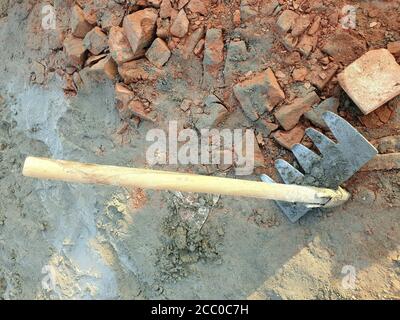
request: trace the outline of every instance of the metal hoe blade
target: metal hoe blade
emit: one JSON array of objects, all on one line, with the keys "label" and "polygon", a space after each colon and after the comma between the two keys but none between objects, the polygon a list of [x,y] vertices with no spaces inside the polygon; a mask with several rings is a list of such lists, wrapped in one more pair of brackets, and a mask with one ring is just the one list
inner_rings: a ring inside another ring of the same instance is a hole
[{"label": "metal hoe blade", "polygon": [[[379,152],[353,127],[345,120],[339,116],[331,112],[325,112],[323,116],[324,121],[327,125],[337,140],[337,144],[315,129],[309,128],[306,131],[307,136],[311,139],[322,155],[319,155],[310,150],[303,145],[297,144],[291,149],[303,171],[301,172],[285,161],[280,159],[275,162],[275,166],[284,183],[291,184],[304,185],[337,189],[340,185],[346,181]],[[290,221],[295,222],[312,209],[308,204],[277,202],[282,211],[286,214]],[[263,174],[260,178],[267,183],[274,183],[273,179]]]}]

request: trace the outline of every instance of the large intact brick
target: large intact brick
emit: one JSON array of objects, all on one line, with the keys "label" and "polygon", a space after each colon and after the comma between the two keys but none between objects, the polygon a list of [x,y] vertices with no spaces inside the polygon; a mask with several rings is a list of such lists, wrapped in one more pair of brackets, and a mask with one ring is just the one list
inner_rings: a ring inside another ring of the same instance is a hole
[{"label": "large intact brick", "polygon": [[346,68],[338,77],[339,82],[342,87],[364,114],[368,114],[400,94],[400,66],[396,61],[392,54],[386,49],[371,50],[365,54]]},{"label": "large intact brick", "polygon": [[70,25],[72,33],[75,37],[82,38],[84,38],[89,31],[93,28],[93,25],[92,25],[85,19],[83,11],[79,6],[75,5],[72,9],[72,12],[70,21]]},{"label": "large intact brick", "polygon": [[133,53],[135,54],[139,52],[149,46],[152,42],[155,36],[157,19],[158,15],[156,10],[150,8],[146,8],[146,9],[135,12],[125,17],[123,23],[123,27],[127,38],[131,46]]},{"label": "large intact brick", "polygon": [[286,130],[290,130],[295,127],[298,123],[302,115],[308,111],[311,110],[312,106],[320,102],[319,97],[314,91],[301,98],[296,98],[291,104],[282,106],[279,110],[274,113],[275,117],[279,122],[282,127]]},{"label": "large intact brick", "polygon": [[271,69],[267,69],[267,70],[248,80],[246,80],[234,86],[234,93],[240,104],[245,114],[250,120],[255,121],[263,114],[268,111],[272,111],[275,106],[285,99],[285,95],[278,83]]}]

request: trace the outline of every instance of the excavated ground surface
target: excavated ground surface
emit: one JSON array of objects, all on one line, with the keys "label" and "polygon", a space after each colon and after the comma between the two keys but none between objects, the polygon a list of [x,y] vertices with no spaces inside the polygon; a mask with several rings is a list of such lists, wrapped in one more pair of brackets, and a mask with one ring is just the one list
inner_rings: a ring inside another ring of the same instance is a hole
[{"label": "excavated ground surface", "polygon": [[[248,79],[271,67],[286,96],[277,109],[315,89],[320,98],[336,97],[340,102],[338,113],[360,130],[382,153],[399,151],[394,138],[400,134],[400,111],[398,98],[371,115],[363,116],[340,88],[335,75],[321,90],[312,84],[326,78],[293,80],[293,70],[305,68],[320,73],[337,66],[338,72],[368,49],[383,48],[389,43],[400,40],[399,1],[366,1],[358,5],[356,29],[345,32],[332,22],[345,3],[341,1],[280,1],[282,10],[269,15],[265,11],[271,1],[241,1],[219,1],[211,1],[207,15],[190,16],[190,34],[195,26],[222,29],[224,46],[221,78],[211,78],[211,85],[204,85],[203,52],[185,58],[182,54],[186,39],[167,38],[172,54],[155,78],[131,83],[127,86],[147,108],[157,113],[157,122],[140,121],[134,116],[124,117],[116,108],[114,85],[125,81],[121,76],[101,82],[88,78],[78,87],[71,76],[78,70],[68,67],[63,41],[69,30],[70,7],[74,1],[55,1],[51,3],[57,13],[57,32],[44,32],[41,27],[41,1],[0,1],[0,40],[2,44],[0,66],[0,238],[0,297],[7,299],[90,299],[105,298],[147,299],[151,298],[256,299],[391,299],[400,298],[400,230],[398,220],[400,201],[400,173],[396,171],[357,173],[345,186],[354,197],[341,208],[308,215],[295,224],[290,223],[272,202],[241,198],[221,197],[39,181],[22,177],[21,170],[25,156],[31,155],[115,165],[146,167],[146,132],[153,128],[167,128],[168,121],[175,120],[183,127],[191,127],[207,96],[214,93],[228,110],[227,118],[217,126],[224,128],[251,128],[256,131],[260,152],[255,173],[245,179],[257,180],[261,172],[278,178],[272,163],[280,157],[293,162],[292,155],[271,136],[246,117],[233,92],[233,85]],[[293,52],[284,46],[275,24],[284,8],[321,17],[317,43],[308,57]],[[156,167],[158,168],[232,177],[234,170],[212,166],[179,166]],[[349,289],[342,285],[347,275],[346,266],[354,267],[356,272],[355,286]],[[331,60],[320,50],[328,42],[340,52]],[[209,217],[200,230],[193,221],[193,217],[206,213]],[[231,49],[232,43],[245,43],[246,54]],[[249,13],[249,21],[237,21],[237,10]],[[352,37],[329,42],[337,31]],[[192,100],[190,112],[181,111],[184,99]],[[298,126],[305,127],[315,125],[302,116]],[[265,117],[271,123],[280,125],[271,113]],[[139,9],[121,5],[125,12]],[[302,138],[303,145],[312,146],[307,138]],[[86,1],[76,1],[83,7]]]}]

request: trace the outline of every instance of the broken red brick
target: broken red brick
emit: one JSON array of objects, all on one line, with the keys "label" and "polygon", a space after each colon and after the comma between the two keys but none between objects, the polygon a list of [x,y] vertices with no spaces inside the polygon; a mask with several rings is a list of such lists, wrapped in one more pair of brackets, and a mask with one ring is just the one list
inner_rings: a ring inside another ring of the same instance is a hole
[{"label": "broken red brick", "polygon": [[141,101],[137,100],[133,100],[128,103],[128,108],[133,114],[134,115],[144,120],[150,121],[151,122],[155,122],[157,118],[156,113],[154,112],[147,112],[145,107],[143,103]]},{"label": "broken red brick", "polygon": [[120,27],[112,27],[110,30],[108,43],[109,45],[110,53],[114,60],[119,64],[127,62],[137,58],[134,54],[122,28]]},{"label": "broken red brick", "polygon": [[292,73],[293,80],[298,81],[304,81],[304,80],[308,73],[308,69],[304,67],[300,67],[302,68],[294,69]]},{"label": "broken red brick", "polygon": [[152,63],[156,66],[160,68],[168,61],[171,55],[171,53],[167,45],[162,39],[158,38],[153,41],[153,42],[149,49],[147,50],[146,54],[146,58]]},{"label": "broken red brick", "polygon": [[293,11],[289,10],[286,10],[282,12],[282,13],[279,17],[276,23],[277,25],[278,30],[283,34],[288,32],[294,28],[297,18],[298,20],[299,15]]},{"label": "broken red brick", "polygon": [[103,81],[107,78],[111,80],[115,79],[118,73],[117,67],[114,61],[111,57],[112,56],[107,56],[107,57],[101,60],[88,69],[88,74],[89,76],[98,81]]},{"label": "broken red brick", "polygon": [[207,30],[205,41],[205,46],[203,62],[204,72],[204,81],[206,85],[215,84],[216,80],[220,74],[224,59],[224,44],[222,30],[220,29],[213,28]]},{"label": "broken red brick", "polygon": [[289,150],[291,150],[294,145],[301,142],[305,134],[305,129],[301,126],[300,125],[295,127],[292,130],[288,131],[284,131],[280,130],[273,133],[272,136],[278,144],[285,148]]},{"label": "broken red brick", "polygon": [[192,54],[194,50],[199,42],[204,36],[204,29],[205,28],[201,27],[192,32],[192,33],[187,39],[183,48],[183,54],[184,58],[188,58],[190,54]]},{"label": "broken red brick", "polygon": [[310,17],[307,15],[303,16],[298,17],[291,32],[291,35],[294,37],[298,37],[304,33],[305,31],[309,26],[311,22]]},{"label": "broken red brick", "polygon": [[200,14],[204,16],[208,14],[208,10],[207,7],[209,4],[209,0],[191,0],[187,6],[187,10],[188,8],[192,13],[196,13]]},{"label": "broken red brick", "polygon": [[331,65],[328,69],[324,70],[321,68],[317,67],[305,78],[309,81],[320,90],[322,90],[332,79],[335,75],[338,69],[338,65]]},{"label": "broken red brick", "polygon": [[265,71],[258,74],[252,78],[234,86],[234,93],[240,104],[245,114],[250,120],[255,121],[263,114],[268,111],[272,111],[275,106],[285,99],[285,95],[278,83],[272,70],[268,69]]},{"label": "broken red brick", "polygon": [[123,106],[127,106],[130,101],[134,98],[134,93],[123,84],[119,83],[118,82],[115,86],[115,92],[116,100],[121,102]]},{"label": "broken red brick", "polygon": [[166,18],[170,18],[174,9],[173,8],[170,0],[162,0],[162,2],[160,6],[160,17],[164,19]]},{"label": "broken red brick", "polygon": [[140,59],[124,63],[118,66],[119,73],[123,79],[125,84],[134,83],[143,80],[155,80],[158,74],[155,67],[149,62],[145,59]]},{"label": "broken red brick", "polygon": [[83,41],[85,48],[91,52],[92,54],[97,55],[104,51],[108,46],[108,42],[107,35],[98,27],[96,27],[87,33]]},{"label": "broken red brick", "polygon": [[238,27],[239,27],[241,23],[241,17],[240,10],[235,10],[235,12],[233,14],[233,22],[237,28]]},{"label": "broken red brick", "polygon": [[180,38],[184,37],[187,34],[189,26],[189,21],[183,8],[182,10],[180,10],[177,16],[174,20],[171,26],[170,31],[173,36]]},{"label": "broken red brick", "polygon": [[155,36],[156,32],[156,24],[158,15],[156,10],[151,8],[147,8],[142,10],[137,11],[125,17],[123,23],[123,27],[127,38],[131,46],[132,50],[135,55],[147,47],[151,44]]},{"label": "broken red brick", "polygon": [[295,127],[298,123],[302,115],[308,111],[311,110],[312,106],[320,102],[319,96],[313,91],[304,97],[298,98],[294,100],[291,104],[282,106],[279,110],[274,113],[275,117],[279,122],[282,127],[286,130],[290,130]]},{"label": "broken red brick", "polygon": [[75,37],[80,38],[84,38],[89,31],[93,28],[93,25],[88,22],[85,18],[83,11],[79,6],[75,5],[74,7],[73,5],[70,23],[72,33]]},{"label": "broken red brick", "polygon": [[387,45],[387,48],[391,54],[392,53],[395,57],[399,58],[400,56],[400,41],[395,41],[397,42],[392,42]]},{"label": "broken red brick", "polygon": [[69,64],[76,67],[81,67],[83,64],[85,60],[86,54],[86,49],[83,44],[83,40],[79,38],[76,38],[71,35],[68,35],[65,39],[63,44],[65,49]]}]

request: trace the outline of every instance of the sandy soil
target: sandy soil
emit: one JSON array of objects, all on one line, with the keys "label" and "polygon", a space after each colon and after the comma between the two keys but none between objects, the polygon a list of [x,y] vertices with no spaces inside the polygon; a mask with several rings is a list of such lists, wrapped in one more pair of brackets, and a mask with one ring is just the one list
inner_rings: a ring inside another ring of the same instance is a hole
[{"label": "sandy soil", "polygon": [[[0,50],[0,195],[0,298],[9,299],[247,299],[400,299],[400,173],[396,171],[372,173],[359,173],[346,185],[354,196],[344,207],[307,216],[296,224],[290,223],[272,202],[268,201],[150,191],[39,181],[22,177],[21,168],[26,155],[44,156],[105,164],[145,167],[146,132],[155,125],[143,121],[138,128],[130,126],[126,131],[115,107],[114,84],[110,82],[94,83],[73,97],[65,95],[61,77],[53,70],[48,70],[44,86],[32,82],[33,61],[48,61],[49,55],[56,60],[62,47],[53,33],[34,33],[40,21],[33,1],[18,1],[9,6],[6,17],[0,18],[0,43],[5,44]],[[177,53],[171,59],[157,85],[157,95],[150,100],[161,116],[160,128],[173,119],[181,101],[186,97],[202,99],[209,92],[201,86],[201,62],[197,58],[185,63]],[[228,27],[226,38],[241,34],[256,52],[263,52],[263,57],[279,56],[272,33],[261,38],[249,27],[231,33]],[[209,212],[208,220],[200,231],[181,218],[200,211]],[[224,125],[228,127],[251,126],[237,107]],[[368,129],[357,123],[370,140],[390,135],[384,128]],[[355,286],[350,289],[343,285],[349,275],[346,266],[354,267],[356,274]],[[289,153],[282,150],[269,156],[264,149],[267,163]],[[184,171],[205,172],[203,167],[167,167]],[[347,101],[340,106],[349,115],[354,114],[354,106]],[[259,68],[260,56],[256,54],[247,69]],[[177,68],[185,71],[184,76],[170,77],[171,72],[180,73]],[[397,107],[392,123],[400,120],[400,111]],[[65,4],[55,0],[56,7],[62,12]],[[148,96],[152,96],[150,89],[139,88]],[[179,121],[185,121],[184,115],[179,115]],[[231,10],[239,5],[234,0]],[[272,174],[272,166],[264,170]],[[256,174],[246,179],[258,179]]]}]

